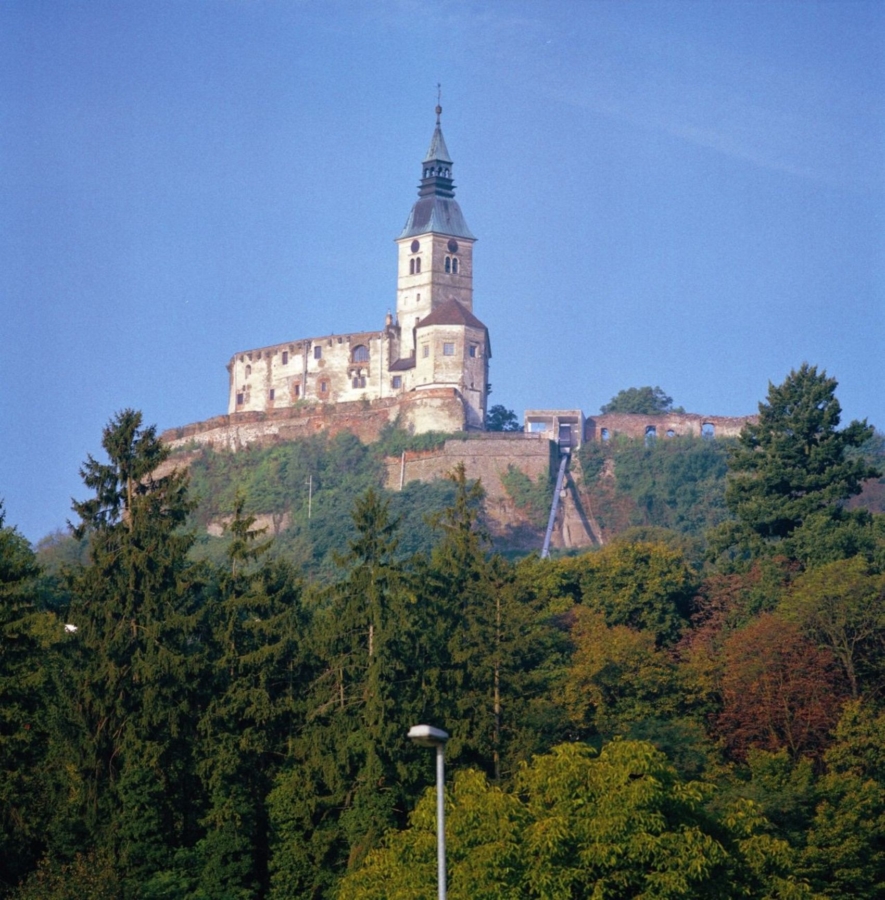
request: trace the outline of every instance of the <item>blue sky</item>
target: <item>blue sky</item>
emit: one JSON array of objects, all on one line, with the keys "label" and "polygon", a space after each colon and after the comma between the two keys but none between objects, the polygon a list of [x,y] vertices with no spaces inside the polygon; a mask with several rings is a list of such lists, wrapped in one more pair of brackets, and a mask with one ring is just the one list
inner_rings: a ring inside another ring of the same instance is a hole
[{"label": "blue sky", "polygon": [[590,415],[622,388],[658,384],[690,412],[728,415],[753,413],[769,387],[806,360],[837,378],[844,414],[885,428],[885,8],[882,2],[730,2],[382,0],[132,0],[6,0],[0,6],[0,491],[10,523],[34,541],[66,523],[71,497],[86,497],[77,471],[88,453],[100,454],[101,429],[117,410],[134,406],[162,430],[226,412],[227,362],[236,351],[323,333],[378,328],[395,301],[395,244],[416,194],[421,162],[432,132],[437,81],[442,83],[443,124],[464,216],[479,240],[475,249],[475,313],[490,327],[492,401],[514,409],[578,406]]}]

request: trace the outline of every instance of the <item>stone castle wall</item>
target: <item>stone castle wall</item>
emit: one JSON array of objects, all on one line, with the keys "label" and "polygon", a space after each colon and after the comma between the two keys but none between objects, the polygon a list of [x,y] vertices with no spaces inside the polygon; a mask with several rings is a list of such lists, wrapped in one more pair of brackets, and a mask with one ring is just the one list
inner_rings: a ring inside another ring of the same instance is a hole
[{"label": "stone castle wall", "polygon": [[545,436],[520,433],[484,433],[472,435],[467,439],[449,438],[441,448],[427,451],[406,451],[401,458],[387,460],[387,488],[398,491],[401,486],[412,481],[428,482],[444,477],[460,463],[464,464],[466,477],[471,480],[480,479],[489,497],[500,498],[507,494],[500,478],[512,465],[534,480],[549,476],[552,465],[552,454],[556,452],[555,445]]},{"label": "stone castle wall", "polygon": [[654,428],[653,434],[660,438],[678,436],[737,437],[746,424],[757,421],[758,416],[740,416],[736,417],[710,416],[688,413],[669,413],[657,415],[610,413],[585,418],[584,439],[588,441],[601,441],[620,435],[636,439],[644,439]]},{"label": "stone castle wall", "polygon": [[322,432],[334,435],[342,431],[349,431],[367,443],[377,440],[384,426],[398,420],[400,426],[411,432],[418,433],[434,430],[453,432],[461,430],[465,419],[464,403],[458,391],[450,388],[427,389],[398,398],[328,404],[319,403],[257,412],[244,412],[217,416],[204,421],[165,431],[160,437],[172,450],[183,450],[193,447],[211,447],[218,450],[235,451],[251,444],[265,445],[296,440]]}]

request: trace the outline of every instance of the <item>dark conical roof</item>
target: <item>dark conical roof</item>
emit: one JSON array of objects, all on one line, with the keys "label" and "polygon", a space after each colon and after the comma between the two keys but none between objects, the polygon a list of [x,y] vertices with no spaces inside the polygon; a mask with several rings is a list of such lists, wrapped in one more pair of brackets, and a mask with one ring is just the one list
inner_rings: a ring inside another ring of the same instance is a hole
[{"label": "dark conical roof", "polygon": [[436,106],[437,117],[435,128],[427,154],[422,163],[422,178],[419,187],[419,198],[413,207],[400,239],[430,232],[439,233],[474,240],[457,202],[454,198],[454,183],[452,177],[452,162],[441,129],[440,120],[441,106]]}]

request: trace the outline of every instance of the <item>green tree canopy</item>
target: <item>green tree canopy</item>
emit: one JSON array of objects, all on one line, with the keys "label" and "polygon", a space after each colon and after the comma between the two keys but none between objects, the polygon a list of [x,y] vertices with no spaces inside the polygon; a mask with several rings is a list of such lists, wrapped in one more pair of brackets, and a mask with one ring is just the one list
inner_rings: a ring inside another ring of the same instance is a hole
[{"label": "green tree canopy", "polygon": [[[570,900],[575,897],[598,898],[642,897],[648,900],[677,900],[681,898],[810,898],[810,892],[788,875],[792,856],[786,844],[765,834],[767,824],[758,809],[748,801],[727,808],[715,820],[704,808],[714,789],[699,782],[682,782],[662,753],[646,742],[618,741],[606,746],[598,756],[583,744],[562,744],[521,769],[512,793],[491,785],[475,770],[456,773],[447,806],[448,895],[454,900]],[[434,793],[428,790],[412,816],[409,830],[389,834],[385,847],[370,854],[364,866],[342,879],[338,900],[430,900],[436,894]]]},{"label": "green tree canopy", "polygon": [[863,457],[846,453],[852,448],[859,448],[873,435],[873,429],[864,422],[852,421],[846,428],[839,430],[841,407],[835,395],[837,381],[804,362],[780,386],[770,385],[767,400],[759,405],[759,422],[746,425],[730,458],[726,503],[743,527],[765,541],[778,541],[788,537],[817,514],[836,514],[841,502],[860,492],[862,481],[880,475]]},{"label": "green tree canopy", "polygon": [[488,411],[486,418],[486,430],[497,432],[517,432],[522,430],[518,419],[514,411],[505,407],[501,403],[491,407]]},{"label": "green tree canopy", "polygon": [[606,404],[601,407],[601,412],[605,414],[612,413],[630,413],[651,415],[672,412],[681,412],[682,408],[672,408],[673,399],[659,387],[643,386],[645,387],[623,389]]}]

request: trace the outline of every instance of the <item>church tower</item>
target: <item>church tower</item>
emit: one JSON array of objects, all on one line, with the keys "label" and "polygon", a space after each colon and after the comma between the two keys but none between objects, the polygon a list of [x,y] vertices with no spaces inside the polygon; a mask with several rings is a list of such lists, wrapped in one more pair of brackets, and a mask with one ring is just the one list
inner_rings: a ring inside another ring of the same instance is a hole
[{"label": "church tower", "polygon": [[470,313],[473,305],[472,272],[472,249],[475,239],[468,228],[455,197],[452,170],[453,165],[442,134],[440,122],[441,106],[437,105],[435,130],[423,163],[418,199],[413,206],[404,229],[397,240],[398,248],[397,318],[401,331],[401,357],[415,354],[414,329],[418,322],[449,301],[456,300]]}]

